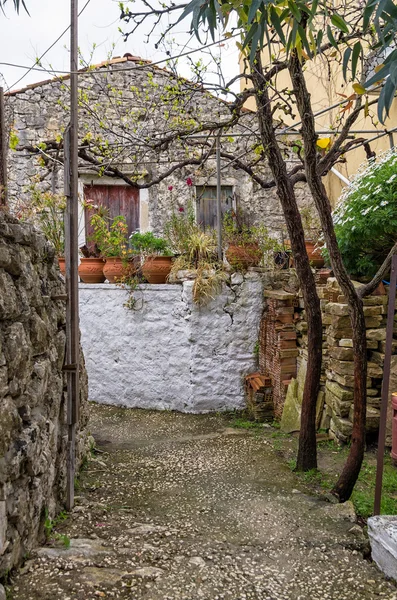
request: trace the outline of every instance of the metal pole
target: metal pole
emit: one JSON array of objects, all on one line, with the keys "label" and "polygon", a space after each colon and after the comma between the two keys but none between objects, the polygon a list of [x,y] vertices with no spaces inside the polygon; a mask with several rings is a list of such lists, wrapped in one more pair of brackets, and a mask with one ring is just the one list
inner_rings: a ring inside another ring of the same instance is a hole
[{"label": "metal pole", "polygon": [[7,182],[7,147],[8,147],[6,134],[5,119],[4,92],[3,88],[0,86],[0,206],[6,206],[8,201]]},{"label": "metal pole", "polygon": [[389,132],[388,135],[389,139],[390,149],[393,149],[394,147],[394,137],[392,132]]},{"label": "metal pole", "polygon": [[221,149],[220,134],[218,134],[216,140],[216,160],[217,182],[217,198],[217,236],[218,258],[219,262],[222,262],[223,258],[222,245],[222,218],[221,195],[221,160],[220,153]]},{"label": "metal pole", "polygon": [[386,336],[386,343],[384,365],[382,388],[382,395],[380,417],[378,447],[374,507],[374,516],[379,515],[381,502],[385,443],[387,412],[389,397],[389,390],[391,363],[395,306],[397,278],[397,255],[393,255],[392,260],[388,305]]},{"label": "metal pole", "polygon": [[65,181],[69,180],[65,228],[66,262],[66,280],[67,302],[66,308],[67,342],[66,363],[64,368],[67,372],[67,399],[68,447],[67,482],[67,489],[66,508],[70,511],[74,504],[75,459],[76,425],[79,417],[79,323],[78,288],[78,73],[78,0],[71,0],[71,55],[70,68],[71,72],[70,101],[70,123],[67,142],[69,158],[64,165],[68,162],[69,173],[65,173]]}]

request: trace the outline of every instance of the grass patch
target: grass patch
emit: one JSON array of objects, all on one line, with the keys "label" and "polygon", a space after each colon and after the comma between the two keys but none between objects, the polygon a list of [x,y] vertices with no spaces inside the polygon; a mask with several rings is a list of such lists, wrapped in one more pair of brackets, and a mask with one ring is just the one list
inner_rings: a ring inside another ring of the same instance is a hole
[{"label": "grass patch", "polygon": [[[375,489],[376,465],[364,461],[359,477],[351,498],[357,514],[363,518],[367,518],[373,514],[373,509]],[[397,470],[393,465],[389,455],[385,455],[381,508],[381,514],[392,515],[397,514]]]},{"label": "grass patch", "polygon": [[250,429],[263,429],[263,423],[255,422],[257,421],[252,421],[242,418],[236,418],[231,421],[230,425],[235,428],[252,430]]}]

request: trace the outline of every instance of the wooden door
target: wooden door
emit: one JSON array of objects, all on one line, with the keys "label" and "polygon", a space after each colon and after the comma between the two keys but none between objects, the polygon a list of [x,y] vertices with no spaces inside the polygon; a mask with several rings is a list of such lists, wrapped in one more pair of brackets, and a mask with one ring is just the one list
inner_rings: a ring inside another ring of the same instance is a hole
[{"label": "wooden door", "polygon": [[[84,185],[84,197],[87,202],[88,199],[93,206],[103,206],[108,209],[110,220],[119,215],[125,216],[128,227],[128,235],[139,229],[139,189],[131,186],[113,185]],[[90,223],[90,219],[94,211],[86,206],[85,211],[85,224],[86,242],[89,247],[93,247],[92,238],[93,229]]]},{"label": "wooden door", "polygon": [[[207,229],[215,229],[217,226],[217,202],[216,200],[217,190],[216,186],[196,186],[197,206],[197,222],[200,224],[204,231]],[[233,208],[233,193],[232,186],[221,186],[221,202],[222,218],[225,213]]]}]

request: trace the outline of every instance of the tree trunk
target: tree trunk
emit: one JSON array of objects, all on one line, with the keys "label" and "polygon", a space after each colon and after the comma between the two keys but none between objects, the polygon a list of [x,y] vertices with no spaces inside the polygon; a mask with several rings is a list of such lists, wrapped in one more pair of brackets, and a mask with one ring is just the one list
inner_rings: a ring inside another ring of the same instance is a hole
[{"label": "tree trunk", "polygon": [[305,155],[305,169],[307,181],[320,217],[322,227],[333,270],[348,304],[351,323],[353,331],[354,373],[354,405],[353,428],[350,453],[339,478],[332,491],[342,503],[350,497],[361,468],[365,447],[366,403],[366,387],[367,369],[365,321],[362,301],[358,295],[347,273],[342,260],[335,234],[332,217],[332,211],[328,196],[317,169],[317,153],[315,125],[310,96],[307,89],[301,65],[297,56],[293,52],[289,68],[298,109],[302,120],[302,131]]},{"label": "tree trunk", "polygon": [[262,70],[259,55],[253,70],[253,81],[256,92],[257,114],[262,144],[265,149],[272,173],[277,185],[277,191],[282,207],[294,257],[296,269],[304,300],[307,318],[308,330],[308,357],[307,374],[304,387],[303,395],[299,444],[296,470],[306,471],[317,467],[316,430],[316,406],[320,383],[322,356],[322,324],[320,304],[316,289],[314,278],[305,246],[304,232],[293,186],[287,172],[286,165],[275,137],[273,119],[267,85],[262,76]]}]

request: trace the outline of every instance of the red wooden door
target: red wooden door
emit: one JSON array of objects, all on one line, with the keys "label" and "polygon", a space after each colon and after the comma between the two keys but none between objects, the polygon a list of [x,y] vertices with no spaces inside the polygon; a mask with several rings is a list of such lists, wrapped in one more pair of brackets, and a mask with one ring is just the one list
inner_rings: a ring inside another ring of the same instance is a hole
[{"label": "red wooden door", "polygon": [[[139,189],[131,186],[113,185],[84,185],[84,198],[95,206],[103,206],[108,209],[110,220],[119,215],[125,216],[128,226],[128,234],[130,235],[135,231],[139,229]],[[92,238],[93,230],[89,222],[94,210],[85,207],[85,224],[86,242],[89,247],[93,247]]]}]

